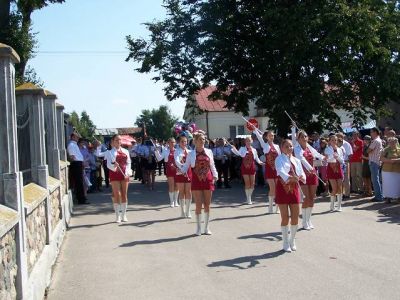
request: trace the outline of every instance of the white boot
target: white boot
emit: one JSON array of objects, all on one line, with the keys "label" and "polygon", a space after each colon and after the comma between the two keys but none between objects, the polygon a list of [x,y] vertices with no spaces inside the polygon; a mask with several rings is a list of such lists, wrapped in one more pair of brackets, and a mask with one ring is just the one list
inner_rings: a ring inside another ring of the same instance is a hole
[{"label": "white boot", "polygon": [[120,204],[118,203],[114,203],[114,208],[116,216],[116,223],[120,223],[121,222],[120,211]]},{"label": "white boot", "polygon": [[174,207],[174,192],[169,192],[170,206],[170,207]]},{"label": "white boot", "polygon": [[186,217],[185,212],[185,199],[180,199],[181,215],[182,218],[185,218]]},{"label": "white boot", "polygon": [[290,252],[292,251],[290,247],[289,240],[289,231],[288,233],[289,226],[281,226],[282,236],[283,246],[283,250],[286,252]]},{"label": "white boot", "polygon": [[302,208],[302,225],[303,229],[308,230],[312,229],[309,226],[307,220],[308,222],[308,208]]},{"label": "white boot", "polygon": [[250,188],[249,191],[249,195],[248,204],[252,204],[252,196],[254,189],[255,188]]},{"label": "white boot", "polygon": [[251,189],[245,189],[246,197],[246,203],[248,204],[252,204],[251,197]]},{"label": "white boot", "polygon": [[125,203],[121,203],[121,208],[122,222],[128,222],[128,220],[126,216],[127,205],[126,201]]},{"label": "white boot", "polygon": [[209,229],[209,225],[208,227],[209,221],[209,211],[208,213],[204,213],[205,221],[205,227],[204,234],[207,235],[211,235],[212,233]]},{"label": "white boot", "polygon": [[306,209],[308,210],[307,213],[307,222],[308,226],[310,229],[314,229],[314,227],[311,221],[311,219],[313,207],[310,207]]},{"label": "white boot", "polygon": [[192,218],[191,213],[191,209],[190,211],[191,205],[191,199],[186,199],[186,214],[185,212],[186,218],[190,218],[188,219]]},{"label": "white boot", "polygon": [[197,236],[201,236],[201,214],[196,214],[196,219],[197,227],[196,234]]},{"label": "white boot", "polygon": [[330,196],[330,210],[333,211],[334,211],[335,207],[335,200],[336,196]]},{"label": "white boot", "polygon": [[341,194],[337,194],[338,205],[337,210],[339,212],[343,211],[342,210],[342,199],[343,195]]},{"label": "white boot", "polygon": [[273,198],[272,196],[268,196],[269,203],[268,212],[270,214],[274,213],[273,212]]},{"label": "white boot", "polygon": [[174,206],[176,207],[180,206],[178,201],[179,191],[175,191],[174,194]]},{"label": "white boot", "polygon": [[290,228],[290,240],[289,238],[290,247],[292,251],[296,251],[297,250],[295,242],[295,237],[297,232],[298,226],[299,225],[291,225]]}]

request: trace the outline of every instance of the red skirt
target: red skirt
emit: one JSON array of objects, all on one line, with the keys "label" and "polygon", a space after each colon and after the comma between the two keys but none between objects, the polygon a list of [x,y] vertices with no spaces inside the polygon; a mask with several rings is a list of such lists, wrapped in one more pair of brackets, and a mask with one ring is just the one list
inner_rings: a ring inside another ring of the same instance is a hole
[{"label": "red skirt", "polygon": [[215,190],[215,186],[213,182],[213,176],[210,170],[207,174],[206,178],[204,180],[200,180],[196,175],[197,174],[193,173],[192,178],[191,190],[208,190],[213,191]]},{"label": "red skirt", "polygon": [[167,163],[166,168],[166,176],[169,177],[175,177],[176,175],[176,168],[172,163],[172,167],[170,163]]},{"label": "red skirt", "polygon": [[255,163],[254,162],[249,165],[251,166],[246,167],[243,162],[241,165],[241,174],[244,175],[255,175],[256,171]]},{"label": "red skirt", "polygon": [[305,184],[301,181],[300,180],[300,185],[307,185],[317,186],[318,184],[318,179],[316,175],[316,174],[308,172],[305,172],[306,176],[306,182]]},{"label": "red skirt", "polygon": [[178,183],[190,183],[192,180],[192,171],[190,167],[187,172],[188,173],[184,175],[180,174],[176,174],[175,177],[175,182]]},{"label": "red skirt", "polygon": [[276,182],[276,188],[275,203],[278,204],[299,204],[301,195],[300,197],[299,185],[294,183],[292,183],[288,184],[284,183],[283,179],[279,177],[277,181]]},{"label": "red skirt", "polygon": [[338,179],[342,179],[344,178],[343,171],[339,162],[335,162],[337,163],[328,163],[327,170],[327,179],[338,180]]},{"label": "red skirt", "polygon": [[269,164],[265,164],[265,178],[268,179],[276,179],[278,177],[277,174],[276,169],[271,167]]},{"label": "red skirt", "polygon": [[[129,181],[129,178],[127,177],[123,174],[121,172],[118,168],[116,172],[109,170],[109,178],[110,182],[117,181]],[[124,169],[121,170],[125,171]]]}]

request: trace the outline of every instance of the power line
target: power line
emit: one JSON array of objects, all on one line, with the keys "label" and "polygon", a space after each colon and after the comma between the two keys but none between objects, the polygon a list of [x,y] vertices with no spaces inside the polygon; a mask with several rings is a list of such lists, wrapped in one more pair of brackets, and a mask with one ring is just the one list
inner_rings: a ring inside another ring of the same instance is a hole
[{"label": "power line", "polygon": [[127,51],[124,51],[116,50],[117,51],[109,50],[65,50],[59,51],[61,50],[53,50],[49,51],[38,51],[35,53],[40,54],[120,54],[127,53]]}]

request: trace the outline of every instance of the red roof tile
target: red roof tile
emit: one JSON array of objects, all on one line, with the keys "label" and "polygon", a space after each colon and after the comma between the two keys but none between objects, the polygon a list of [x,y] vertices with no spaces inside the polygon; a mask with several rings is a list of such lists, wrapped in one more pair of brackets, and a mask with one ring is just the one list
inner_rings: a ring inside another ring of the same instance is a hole
[{"label": "red roof tile", "polygon": [[216,90],[216,86],[209,86],[199,91],[194,95],[195,97],[196,102],[198,106],[201,110],[211,112],[215,112],[230,111],[229,109],[225,107],[226,105],[226,101],[222,100],[218,100],[212,101],[208,99],[208,97],[212,92]]}]

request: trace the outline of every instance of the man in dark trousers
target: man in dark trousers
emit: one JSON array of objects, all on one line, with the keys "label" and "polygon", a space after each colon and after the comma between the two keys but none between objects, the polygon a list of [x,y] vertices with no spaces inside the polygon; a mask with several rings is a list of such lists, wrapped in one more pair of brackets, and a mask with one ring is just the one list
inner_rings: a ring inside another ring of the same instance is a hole
[{"label": "man in dark trousers", "polygon": [[67,149],[70,161],[70,168],[69,166],[70,174],[70,180],[74,188],[75,196],[79,204],[89,204],[84,194],[83,173],[83,156],[77,144],[80,137],[77,133],[73,132],[70,136],[71,140],[68,145]]}]

